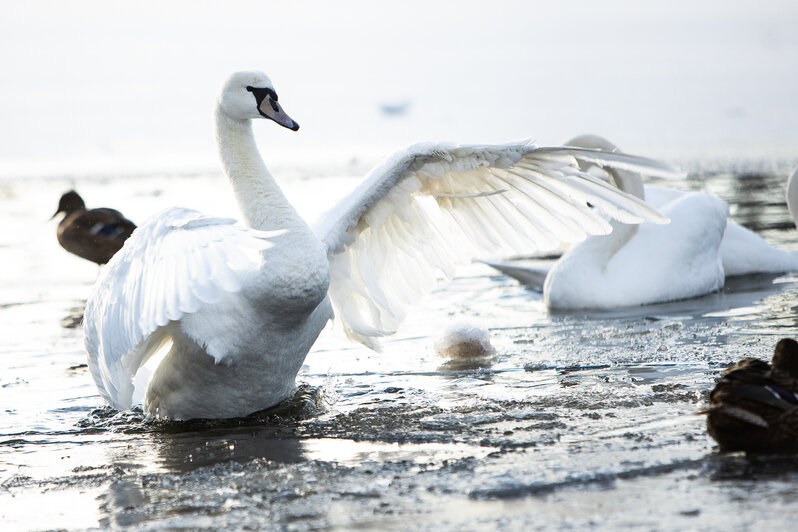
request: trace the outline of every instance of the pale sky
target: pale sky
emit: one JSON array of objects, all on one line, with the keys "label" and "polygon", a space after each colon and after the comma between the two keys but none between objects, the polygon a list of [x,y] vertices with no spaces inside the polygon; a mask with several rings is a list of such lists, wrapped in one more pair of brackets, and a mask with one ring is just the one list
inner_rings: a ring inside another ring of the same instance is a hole
[{"label": "pale sky", "polygon": [[[628,151],[646,154],[773,153],[798,155],[798,3],[792,0],[760,2],[727,1],[705,2],[674,0],[649,2],[527,1],[404,2],[392,4],[368,1],[311,2],[305,1],[191,1],[119,3],[95,0],[65,1],[5,1],[0,31],[0,175],[87,172],[214,170],[217,166],[211,121],[214,98],[227,75],[237,69],[262,69],[272,78],[286,111],[303,126],[297,134],[261,123],[255,126],[267,162],[343,161],[384,156],[415,141],[495,142],[530,137],[544,144],[559,144],[580,133],[601,133]],[[385,116],[380,103],[408,102],[408,111],[402,116]]]}]

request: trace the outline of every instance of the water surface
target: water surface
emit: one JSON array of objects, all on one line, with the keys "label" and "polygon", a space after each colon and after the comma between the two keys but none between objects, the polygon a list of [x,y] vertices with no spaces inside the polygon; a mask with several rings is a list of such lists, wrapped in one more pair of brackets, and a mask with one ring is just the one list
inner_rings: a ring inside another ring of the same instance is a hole
[{"label": "water surface", "polygon": [[[720,370],[743,356],[769,357],[778,338],[796,335],[798,277],[789,274],[733,279],[722,292],[688,301],[600,313],[548,314],[538,295],[480,265],[470,265],[416,308],[398,335],[386,341],[380,355],[349,342],[332,327],[324,332],[300,372],[298,393],[286,404],[243,420],[170,423],[147,421],[140,412],[120,413],[104,406],[90,378],[77,320],[98,268],[60,250],[55,239],[55,222],[47,222],[61,192],[75,185],[90,204],[116,206],[136,221],[176,203],[223,215],[236,215],[233,200],[220,175],[123,179],[8,181],[0,182],[1,265],[0,342],[0,516],[6,529],[166,528],[389,529],[444,529],[673,528],[743,528],[790,524],[798,515],[793,499],[798,463],[792,456],[756,457],[718,454],[698,415]],[[731,203],[732,216],[779,246],[798,250],[798,237],[782,199],[788,167],[765,163],[700,169],[695,178],[670,185],[712,191]],[[490,329],[498,355],[488,363],[458,367],[434,355],[433,339],[449,323],[461,319]],[[288,194],[311,219],[321,211],[318,201],[342,194],[356,181],[348,178],[310,179],[296,177],[288,182]]]}]

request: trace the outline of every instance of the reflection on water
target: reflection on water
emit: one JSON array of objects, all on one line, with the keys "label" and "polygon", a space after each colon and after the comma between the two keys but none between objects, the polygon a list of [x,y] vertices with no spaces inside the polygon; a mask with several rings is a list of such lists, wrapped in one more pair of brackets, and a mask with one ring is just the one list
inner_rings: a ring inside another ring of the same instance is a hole
[{"label": "reflection on water", "polygon": [[283,463],[293,463],[305,460],[299,440],[276,437],[275,430],[271,428],[262,429],[214,431],[184,434],[178,434],[155,438],[153,442],[158,451],[158,460],[161,466],[171,471],[180,472],[190,471],[197,468],[231,461],[244,462],[259,459]]},{"label": "reflection on water", "polygon": [[798,455],[792,454],[776,454],[764,455],[735,453],[721,455],[708,463],[708,468],[711,472],[709,476],[711,480],[720,482],[756,479],[767,480],[778,480],[788,482],[795,482],[798,478]]},{"label": "reflection on water", "polygon": [[145,507],[152,503],[152,499],[145,494],[138,483],[132,480],[121,479],[111,482],[106,492],[97,498],[100,503],[100,510],[103,514],[99,519],[99,526],[106,528],[113,528],[128,527],[146,521],[148,516],[141,513],[130,512],[131,509]]},{"label": "reflection on water", "polygon": [[[301,386],[291,400],[273,409],[235,420],[170,423],[150,421],[140,412],[118,413],[102,405],[85,364],[80,328],[73,328],[97,270],[62,254],[48,228],[44,237],[32,230],[27,241],[0,247],[0,260],[11,265],[0,294],[0,329],[4,370],[0,375],[0,518],[12,528],[88,527],[201,528],[280,528],[302,530],[357,527],[394,529],[484,528],[583,527],[587,526],[657,528],[663,522],[688,528],[734,526],[734,499],[718,493],[718,488],[739,498],[755,492],[754,508],[769,515],[786,514],[793,503],[779,494],[796,479],[792,457],[717,456],[698,412],[721,369],[745,355],[769,358],[778,337],[798,334],[798,276],[755,276],[729,279],[723,291],[693,300],[591,313],[548,314],[537,295],[477,264],[438,290],[411,314],[396,338],[387,339],[380,355],[346,341],[338,331],[326,330],[300,373]],[[713,172],[678,183],[681,188],[706,189],[730,201],[734,218],[783,248],[798,249],[798,238],[782,199],[786,174]],[[490,329],[495,357],[462,365],[443,360],[434,353],[432,340],[450,322],[465,321]],[[157,201],[174,202],[185,186],[179,178],[162,184]],[[13,202],[35,204],[33,190],[11,183]],[[132,193],[128,210],[142,212],[154,197]],[[41,188],[59,194],[64,183],[47,181]],[[300,196],[314,186],[312,181],[294,183]],[[33,282],[20,273],[25,269],[38,272]],[[94,182],[96,191],[116,185]],[[214,195],[213,181],[202,183]]]},{"label": "reflection on water", "polygon": [[737,173],[723,172],[696,173],[684,182],[684,187],[693,190],[706,190],[715,194],[728,202],[730,207],[730,216],[738,223],[763,235],[767,238],[773,236],[782,231],[791,231],[796,228],[787,211],[785,197],[787,178],[797,165],[792,161],[778,166],[773,172],[759,172],[748,169]]}]

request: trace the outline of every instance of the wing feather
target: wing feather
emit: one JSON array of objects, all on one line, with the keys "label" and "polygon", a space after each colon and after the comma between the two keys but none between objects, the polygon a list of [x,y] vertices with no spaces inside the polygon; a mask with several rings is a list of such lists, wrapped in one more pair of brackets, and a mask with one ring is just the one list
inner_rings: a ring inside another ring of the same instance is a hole
[{"label": "wing feather", "polygon": [[610,218],[633,224],[648,220],[664,224],[668,220],[649,205],[580,169],[588,164],[610,169],[620,169],[650,176],[671,178],[682,174],[665,164],[635,156],[574,147],[539,148],[527,141],[499,145],[461,146],[450,144],[419,144],[397,154],[371,172],[364,182],[315,225],[316,235],[326,244],[331,267],[330,294],[336,313],[350,337],[376,348],[376,338],[395,331],[409,306],[431,289],[439,276],[452,277],[456,264],[494,253],[522,253],[556,248],[564,242],[579,242],[589,234],[607,234],[611,231]]},{"label": "wing feather", "polygon": [[210,217],[191,209],[173,208],[156,215],[139,227],[102,271],[87,302],[84,318],[84,335],[92,375],[103,397],[118,409],[126,409],[131,406],[134,375],[153,353],[169,340],[165,325],[218,300],[223,294],[241,290],[243,276],[262,267],[262,251],[271,247],[270,238],[280,232],[264,232],[236,225],[233,219]]},{"label": "wing feather", "polygon": [[[538,207],[551,216],[542,216],[541,223],[564,227],[569,235],[562,240],[566,242],[576,242],[580,240],[582,235],[592,232],[607,232],[611,231],[611,225],[593,210],[585,211],[582,207],[583,203],[570,194],[562,195],[562,189],[554,185],[555,180],[536,172],[521,173],[518,169],[498,170],[498,175],[504,176],[507,183],[523,194],[530,206]],[[553,216],[561,212],[566,216]]]}]

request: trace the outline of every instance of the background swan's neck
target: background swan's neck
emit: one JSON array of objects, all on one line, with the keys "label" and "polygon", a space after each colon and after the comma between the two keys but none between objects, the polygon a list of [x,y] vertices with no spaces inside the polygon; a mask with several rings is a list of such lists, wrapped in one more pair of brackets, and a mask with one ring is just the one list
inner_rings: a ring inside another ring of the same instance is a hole
[{"label": "background swan's neck", "polygon": [[[594,258],[597,264],[604,268],[616,253],[630,241],[638,231],[639,224],[628,224],[612,221],[613,230],[611,234],[605,236],[595,237],[597,244],[593,250]],[[643,181],[639,174],[615,169],[606,169],[616,187],[625,192],[644,200],[645,196]]]},{"label": "background swan's neck", "polygon": [[636,173],[617,169],[609,169],[608,172],[617,188],[625,192],[633,195],[641,200],[645,200],[645,194],[643,181],[640,175]]},{"label": "background swan's neck", "polygon": [[579,254],[580,260],[592,265],[600,270],[604,270],[616,253],[624,247],[638,231],[638,224],[626,224],[612,220],[611,224],[613,229],[609,235],[592,236],[571,251]]},{"label": "background swan's neck", "polygon": [[[625,224],[615,221],[611,221],[613,229],[609,235],[591,237],[575,249],[587,256],[593,264],[603,270],[615,254],[627,244],[638,231],[639,224]],[[603,176],[608,176],[616,188],[639,198],[645,200],[644,184],[641,176],[637,173],[611,168],[601,168]],[[611,153],[620,152],[619,148],[604,138],[594,135],[581,135],[568,141],[565,145],[599,150]],[[596,165],[590,164],[584,166],[580,164],[582,170],[587,172]]]},{"label": "background swan's neck", "polygon": [[287,200],[262,160],[255,141],[250,120],[235,120],[226,115],[218,106],[216,112],[216,132],[218,148],[225,173],[229,178],[244,218],[250,227],[263,230],[307,228],[306,224]]}]

